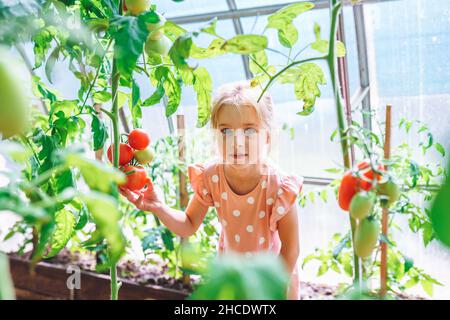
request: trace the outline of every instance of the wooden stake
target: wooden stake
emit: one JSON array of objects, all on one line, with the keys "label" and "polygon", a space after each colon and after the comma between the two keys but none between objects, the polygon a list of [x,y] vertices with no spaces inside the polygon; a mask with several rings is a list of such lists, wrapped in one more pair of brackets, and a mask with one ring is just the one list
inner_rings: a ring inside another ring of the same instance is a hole
[{"label": "wooden stake", "polygon": [[[184,133],[185,127],[185,122],[184,115],[177,115],[177,129],[179,137],[178,148],[178,153],[180,161],[185,161],[185,137]],[[179,194],[180,206],[184,211],[187,206],[189,201],[187,187],[187,182],[185,174],[181,170],[179,173]],[[190,279],[189,274],[183,272],[183,283],[187,285],[190,283]],[[187,242],[189,240],[186,238],[181,238],[182,244]]]},{"label": "wooden stake", "polygon": [[[387,292],[387,251],[388,247],[386,242],[382,240],[381,245],[381,251],[380,274],[380,295],[383,299]],[[391,142],[391,105],[387,105],[386,108],[385,138],[384,151],[384,157],[386,160],[390,158]],[[385,239],[388,239],[388,208],[382,208],[382,233]],[[388,171],[387,164],[386,166],[385,166]]]}]

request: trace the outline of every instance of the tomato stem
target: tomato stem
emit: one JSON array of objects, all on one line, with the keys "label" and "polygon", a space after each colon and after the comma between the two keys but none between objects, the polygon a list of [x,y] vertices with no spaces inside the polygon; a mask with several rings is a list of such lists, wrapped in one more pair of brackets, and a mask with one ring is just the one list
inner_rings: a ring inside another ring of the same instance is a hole
[{"label": "tomato stem", "polygon": [[[342,2],[337,0],[329,0],[330,7],[331,25],[329,39],[329,50],[326,58],[330,73],[337,115],[343,161],[346,169],[350,169],[351,165],[351,162],[349,154],[349,150],[348,131],[344,119],[343,105],[342,98],[339,91],[339,86],[336,74],[337,65],[336,64],[336,39],[338,18],[342,8]],[[355,287],[360,289],[361,281],[361,271],[360,258],[354,253],[354,278],[353,282]],[[353,251],[354,249],[354,235],[356,227],[356,221],[349,216],[352,235]]]}]

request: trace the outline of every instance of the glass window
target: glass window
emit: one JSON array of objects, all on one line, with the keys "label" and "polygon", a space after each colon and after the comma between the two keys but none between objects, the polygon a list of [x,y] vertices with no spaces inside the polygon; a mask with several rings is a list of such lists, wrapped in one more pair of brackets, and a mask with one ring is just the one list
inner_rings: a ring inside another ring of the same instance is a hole
[{"label": "glass window", "polygon": [[[257,7],[262,6],[270,6],[274,5],[279,4],[277,1],[269,0],[235,0],[237,8],[240,9]],[[296,2],[298,2],[294,0],[286,0],[281,2],[281,3],[286,4]]]},{"label": "glass window", "polygon": [[[367,32],[372,105],[380,111],[380,120],[384,119],[384,106],[392,103],[394,124],[398,123],[399,119],[405,117],[409,120],[419,119],[428,125],[436,140],[442,142],[447,148],[450,143],[450,63],[448,56],[450,49],[450,1],[404,0],[365,5],[366,32]],[[405,140],[411,145],[417,145],[417,136],[409,134],[407,138],[400,131],[393,131],[393,140],[396,144]],[[430,159],[439,158],[437,153],[429,153]],[[424,158],[418,148],[416,155],[419,160]]]},{"label": "glass window", "polygon": [[225,11],[229,9],[227,4],[225,0],[202,0],[188,1],[176,2],[169,0],[155,0],[151,3],[156,5],[158,11],[163,13],[167,17],[171,17],[188,16],[197,14],[201,14],[210,12]]}]

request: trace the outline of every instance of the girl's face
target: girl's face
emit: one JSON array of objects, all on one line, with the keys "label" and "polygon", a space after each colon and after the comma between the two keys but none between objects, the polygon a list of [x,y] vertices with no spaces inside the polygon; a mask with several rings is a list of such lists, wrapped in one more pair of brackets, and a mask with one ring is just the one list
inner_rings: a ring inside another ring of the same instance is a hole
[{"label": "girl's face", "polygon": [[219,152],[222,160],[227,164],[244,165],[248,165],[260,163],[266,155],[269,141],[269,135],[267,130],[262,127],[261,122],[254,107],[250,106],[245,106],[237,107],[233,105],[223,105],[219,110],[217,116],[217,128],[215,132],[217,139]]}]

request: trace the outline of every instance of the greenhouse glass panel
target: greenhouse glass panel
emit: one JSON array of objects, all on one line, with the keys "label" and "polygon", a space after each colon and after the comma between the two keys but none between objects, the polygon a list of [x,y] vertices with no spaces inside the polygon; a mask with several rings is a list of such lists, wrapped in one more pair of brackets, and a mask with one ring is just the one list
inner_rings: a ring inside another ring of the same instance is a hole
[{"label": "greenhouse glass panel", "polygon": [[186,16],[211,12],[220,11],[224,11],[228,10],[228,6],[225,0],[205,0],[185,1],[177,2],[169,0],[156,0],[151,3],[156,5],[158,10],[159,11],[169,18],[173,17]]},{"label": "greenhouse glass panel", "polygon": [[[448,58],[450,50],[450,1],[439,1],[409,0],[365,5],[366,27],[367,32],[372,105],[375,109],[379,110],[379,121],[384,118],[384,106],[392,103],[394,123],[398,123],[401,118],[421,121],[428,126],[436,140],[448,146],[450,142],[450,62]],[[411,145],[416,145],[417,137],[411,133],[405,138],[404,130],[400,131],[395,130],[393,138],[397,144],[404,140]],[[437,153],[430,152],[427,156],[437,160]],[[420,159],[424,157],[418,148],[415,155]],[[416,124],[411,130],[416,130],[420,127]]]}]

